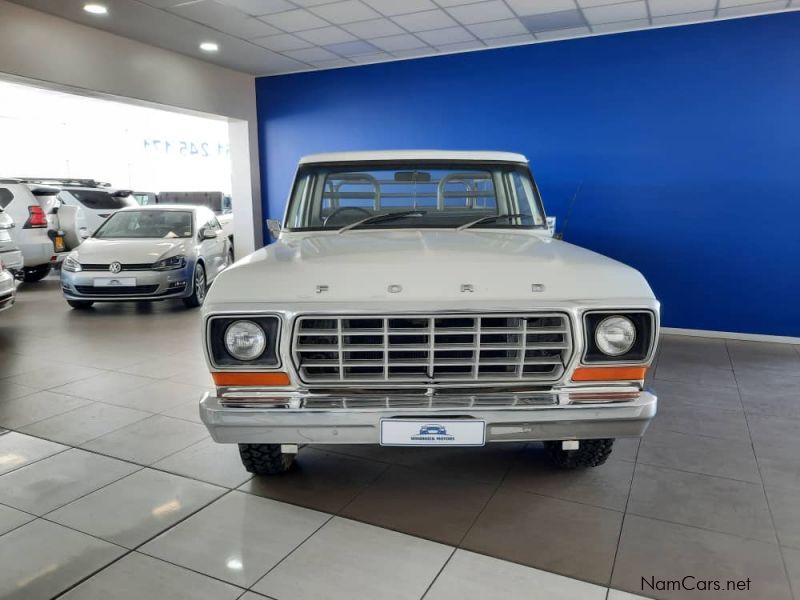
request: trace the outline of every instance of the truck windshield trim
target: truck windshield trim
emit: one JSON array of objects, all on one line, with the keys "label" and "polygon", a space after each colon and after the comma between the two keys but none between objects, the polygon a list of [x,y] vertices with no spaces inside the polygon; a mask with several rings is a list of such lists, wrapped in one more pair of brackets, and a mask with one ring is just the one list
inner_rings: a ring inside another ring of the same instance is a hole
[{"label": "truck windshield trim", "polygon": [[[538,190],[527,166],[522,164],[476,161],[445,162],[439,161],[405,161],[381,162],[364,161],[349,163],[325,163],[301,165],[296,178],[284,227],[291,232],[316,231],[338,231],[360,221],[358,229],[455,229],[476,221],[474,228],[511,229],[546,229],[546,220]],[[395,218],[370,221],[370,217],[393,213],[408,213]]]}]

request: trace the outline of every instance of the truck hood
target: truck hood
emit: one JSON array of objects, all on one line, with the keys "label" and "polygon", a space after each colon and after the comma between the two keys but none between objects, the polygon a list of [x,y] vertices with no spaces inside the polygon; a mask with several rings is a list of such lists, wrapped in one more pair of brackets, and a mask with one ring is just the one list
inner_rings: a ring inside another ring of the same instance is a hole
[{"label": "truck hood", "polygon": [[152,263],[164,258],[178,254],[187,254],[189,239],[105,239],[89,238],[78,247],[73,255],[79,262],[104,264],[116,261],[125,264],[137,264]]},{"label": "truck hood", "polygon": [[[255,252],[221,274],[210,292],[207,303],[316,302],[441,302],[447,305],[462,302],[491,301],[497,304],[519,301],[563,300],[572,301],[623,298],[654,299],[653,292],[639,272],[619,262],[570,244],[528,232],[413,230],[351,231],[341,234],[284,234],[279,241]],[[324,291],[318,291],[317,286],[328,286]]]}]

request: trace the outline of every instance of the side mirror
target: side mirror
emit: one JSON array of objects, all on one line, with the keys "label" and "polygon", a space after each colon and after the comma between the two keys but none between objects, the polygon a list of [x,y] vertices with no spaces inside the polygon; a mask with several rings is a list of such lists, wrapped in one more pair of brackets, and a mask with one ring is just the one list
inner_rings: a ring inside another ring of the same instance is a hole
[{"label": "side mirror", "polygon": [[562,239],[559,237],[557,237],[556,230],[556,217],[552,216],[546,217],[546,222],[549,234],[557,239]]},{"label": "side mirror", "polygon": [[273,241],[277,240],[280,234],[282,227],[280,221],[272,219],[267,219],[267,226],[270,236]]},{"label": "side mirror", "polygon": [[208,240],[217,238],[217,233],[214,229],[207,228],[202,229],[200,234],[201,240]]}]

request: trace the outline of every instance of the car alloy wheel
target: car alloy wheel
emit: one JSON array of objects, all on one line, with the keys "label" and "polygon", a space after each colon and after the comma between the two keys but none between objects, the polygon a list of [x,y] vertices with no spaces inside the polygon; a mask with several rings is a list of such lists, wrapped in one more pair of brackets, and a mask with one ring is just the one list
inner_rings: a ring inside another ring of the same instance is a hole
[{"label": "car alloy wheel", "polygon": [[203,301],[206,294],[206,281],[204,268],[200,267],[195,270],[195,279],[194,283],[196,292],[197,299],[201,305]]}]

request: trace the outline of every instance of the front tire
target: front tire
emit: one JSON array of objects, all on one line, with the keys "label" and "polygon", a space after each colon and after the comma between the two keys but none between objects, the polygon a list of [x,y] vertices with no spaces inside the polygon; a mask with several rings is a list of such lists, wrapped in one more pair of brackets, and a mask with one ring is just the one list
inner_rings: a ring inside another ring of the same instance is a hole
[{"label": "front tire", "polygon": [[46,264],[44,265],[39,265],[35,267],[27,267],[23,269],[23,281],[30,283],[35,283],[46,277],[51,271],[51,264]]},{"label": "front tire", "polygon": [[67,300],[68,305],[74,309],[88,309],[95,303],[92,301]]},{"label": "front tire", "polygon": [[552,463],[558,468],[568,470],[600,466],[606,462],[612,450],[614,439],[591,439],[579,441],[579,448],[575,450],[562,450],[562,441],[544,441],[545,452]]},{"label": "front tire", "polygon": [[281,444],[238,444],[239,450],[242,463],[248,472],[259,475],[275,475],[287,472],[291,469],[294,463],[295,454],[281,453]]},{"label": "front tire", "polygon": [[192,308],[198,307],[202,305],[206,296],[207,288],[207,283],[206,274],[202,263],[198,262],[195,267],[193,278],[193,287],[192,294],[188,297],[184,298],[183,302],[187,307]]}]

